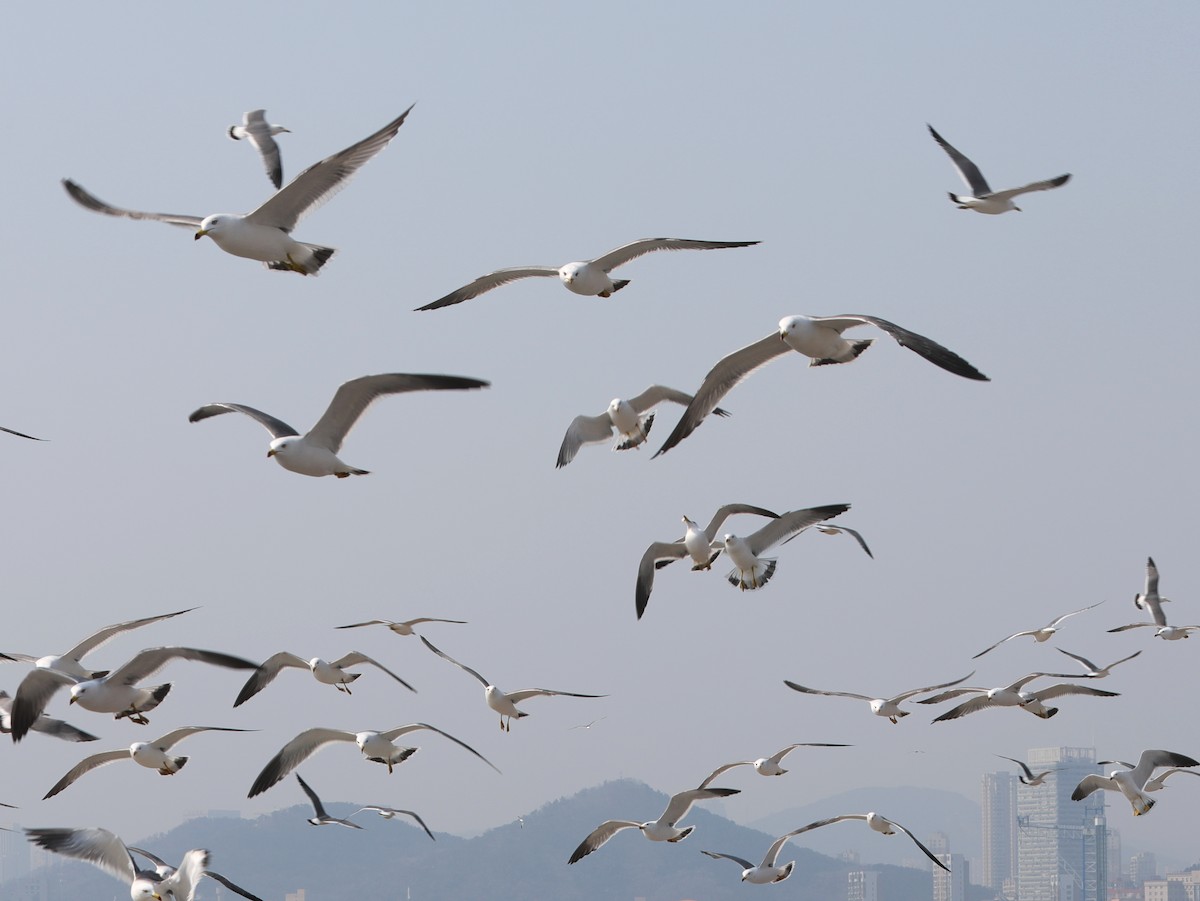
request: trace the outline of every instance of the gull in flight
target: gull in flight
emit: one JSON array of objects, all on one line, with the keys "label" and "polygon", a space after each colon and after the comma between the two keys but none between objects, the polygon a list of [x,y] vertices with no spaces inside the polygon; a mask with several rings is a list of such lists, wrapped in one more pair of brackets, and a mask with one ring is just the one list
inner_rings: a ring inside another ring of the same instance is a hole
[{"label": "gull in flight", "polygon": [[[167,879],[175,873],[178,868],[169,865],[162,859],[148,851],[131,846],[127,849],[133,854],[142,856],[154,864],[156,874],[160,880]],[[235,893],[252,901],[263,901],[259,898],[216,872],[205,868],[200,875],[205,876],[213,879]]]},{"label": "gull in flight", "polygon": [[44,795],[43,801],[58,794],[87,772],[110,763],[129,759],[164,776],[175,775],[188,761],[189,757],[174,757],[169,754],[170,749],[181,740],[197,733],[209,731],[229,731],[244,732],[249,730],[235,728],[191,726],[174,730],[151,742],[134,742],[126,748],[95,754],[84,759],[69,771]]},{"label": "gull in flight", "polygon": [[948,191],[950,199],[961,209],[968,209],[987,214],[1001,214],[1010,210],[1021,211],[1013,202],[1013,198],[1022,194],[1056,188],[1065,184],[1072,176],[1068,173],[1054,178],[1000,191],[993,191],[976,165],[942,138],[932,126],[927,124],[930,134],[950,157],[963,181],[972,193],[968,195],[959,195]]},{"label": "gull in flight", "polygon": [[381,732],[371,731],[352,732],[320,727],[305,730],[290,741],[267,763],[254,782],[247,797],[253,797],[264,792],[281,780],[311,755],[331,742],[343,742],[356,744],[363,756],[371,761],[386,765],[390,774],[396,764],[401,763],[416,752],[417,748],[396,746],[393,742],[401,736],[420,730],[432,731],[455,743],[495,769],[494,765],[469,745],[436,727],[425,723],[413,723]]},{"label": "gull in flight", "polygon": [[1137,609],[1147,610],[1155,621],[1165,625],[1166,621],[1161,609],[1161,604],[1171,600],[1160,596],[1158,589],[1159,575],[1156,565],[1152,558],[1148,557],[1147,561],[1145,585],[1143,592],[1135,595],[1134,604]]},{"label": "gull in flight", "polygon": [[729,516],[739,514],[752,514],[774,519],[778,518],[778,514],[764,508],[746,504],[735,503],[720,506],[704,530],[686,516],[681,518],[686,528],[684,537],[673,542],[656,542],[651,544],[644,553],[639,564],[635,593],[635,604],[638,619],[644,614],[654,582],[655,572],[675,561],[687,557],[692,558],[692,571],[709,570],[723,549],[723,543],[715,540],[717,532]]},{"label": "gull in flight", "polygon": [[783,847],[797,832],[793,831],[777,838],[770,846],[759,865],[752,864],[749,860],[729,854],[704,850],[702,853],[714,859],[727,859],[739,864],[743,869],[741,881],[753,884],[771,884],[784,881],[790,876],[795,865],[795,861],[777,867],[776,860]]},{"label": "gull in flight", "polygon": [[89,193],[71,179],[62,181],[67,193],[86,209],[113,216],[158,221],[195,230],[195,239],[209,235],[221,250],[232,255],[261,261],[269,269],[292,271],[305,275],[315,274],[336,252],[334,248],[298,242],[291,237],[291,232],[303,216],[337,192],[359,168],[385,147],[396,134],[411,110],[411,105],[408,110],[373,134],[309,167],[254,211],[247,214],[214,214],[206,217],[134,211],[110,206]]},{"label": "gull in flight", "polygon": [[611,278],[609,271],[648,253],[664,250],[697,250],[747,247],[760,242],[727,242],[669,238],[648,238],[632,242],[591,260],[571,262],[560,267],[544,266],[524,266],[501,269],[485,275],[439,299],[416,309],[422,311],[437,309],[460,303],[478,296],[492,289],[516,280],[529,277],[558,277],[566,288],[575,294],[607,298],[629,284],[629,280]]},{"label": "gull in flight", "polygon": [[[780,776],[790,771],[780,765],[783,758],[796,748],[805,747],[851,747],[851,745],[836,743],[807,742],[791,744],[769,757],[735,762],[723,765],[715,770],[700,784],[699,788],[705,788],[720,775],[731,769],[741,766],[751,765],[760,776]],[[779,853],[777,848],[774,853]]]},{"label": "gull in flight", "polygon": [[[597,416],[578,415],[570,424],[558,453],[556,468],[564,467],[573,460],[583,444],[604,442],[613,437],[614,430],[620,439],[613,449],[622,450],[638,447],[645,442],[653,423],[655,414],[649,411],[659,403],[670,401],[686,407],[694,400],[691,394],[659,385],[652,385],[642,393],[629,399],[613,398],[605,412]],[[720,408],[712,410],[715,415],[726,417],[730,413]]]},{"label": "gull in flight", "polygon": [[66,685],[70,685],[70,702],[93,712],[112,713],[116,719],[128,717],[133,722],[144,726],[149,721],[144,714],[156,708],[171,690],[171,682],[149,688],[138,688],[136,683],[147,678],[175,659],[190,660],[227,668],[242,669],[255,669],[258,665],[242,658],[218,652],[184,647],[158,647],[144,650],[107,675],[94,679],[83,679],[51,669],[35,669],[22,683],[13,703],[12,720],[13,741],[19,741],[27,733],[57,691]]},{"label": "gull in flight", "polygon": [[337,455],[347,434],[372,402],[381,396],[423,390],[467,390],[487,387],[489,382],[457,376],[391,373],[366,376],[351,380],[341,385],[325,412],[309,432],[302,436],[293,428],[275,417],[251,407],[234,403],[210,403],[192,412],[187,420],[194,423],[210,417],[232,412],[245,414],[266,428],[272,436],[267,455],[289,471],[315,477],[334,475],[338,478],[369,474],[366,470],[357,469],[342,462]]},{"label": "gull in flight", "polygon": [[923,844],[905,827],[874,812],[870,812],[866,814],[850,814],[817,821],[794,831],[792,836],[831,824],[849,820],[862,820],[873,830],[885,835],[893,835],[897,829],[907,835],[932,862],[949,873],[949,868]]},{"label": "gull in flight", "polygon": [[957,685],[975,673],[971,672],[964,677],[945,683],[910,690],[886,698],[874,697],[842,691],[824,691],[803,686],[785,679],[784,684],[796,691],[807,694],[838,697],[845,697],[868,702],[871,711],[874,715],[887,718],[895,725],[900,718],[909,715],[910,711],[899,708],[901,702],[919,694]]},{"label": "gull in flight", "polygon": [[179,868],[164,877],[155,870],[144,870],[138,867],[128,847],[113,833],[106,829],[94,827],[81,829],[57,828],[35,828],[26,830],[26,835],[32,843],[48,851],[89,862],[110,874],[128,882],[131,901],[193,901],[197,884],[200,878],[205,875],[210,856],[208,850],[194,849],[186,852]]},{"label": "gull in flight", "polygon": [[1044,706],[1044,701],[1067,695],[1083,695],[1099,697],[1114,697],[1120,694],[1086,686],[1069,683],[1060,683],[1034,691],[1023,691],[1026,684],[1038,677],[1073,678],[1063,674],[1031,673],[1005,686],[990,688],[956,688],[916,702],[922,704],[934,704],[972,692],[977,696],[952,708],[931,721],[937,722],[955,719],[980,710],[997,707],[1018,707],[1043,719],[1049,719],[1058,712],[1058,708]]},{"label": "gull in flight", "polygon": [[466,622],[453,620],[425,617],[421,617],[401,622],[381,620],[375,620],[334,627],[338,629],[347,629],[375,625],[382,625],[388,627],[393,633],[403,636],[409,636],[417,634],[412,627],[425,623],[433,622],[459,624],[466,624]]},{"label": "gull in flight", "polygon": [[346,819],[342,819],[330,816],[326,811],[320,799],[312,788],[296,773],[296,778],[302,789],[314,806],[314,816],[307,819],[308,823],[317,826],[336,824],[355,829],[362,829],[363,827]]},{"label": "gull in flight", "polygon": [[415,691],[410,684],[375,660],[357,651],[352,651],[338,659],[330,662],[318,657],[305,660],[287,651],[275,654],[263,662],[249,678],[241,690],[233,706],[239,706],[265,688],[285,668],[309,669],[317,682],[334,686],[340,691],[350,695],[349,685],[362,674],[346,672],[346,667],[368,664],[375,666],[411,691]]},{"label": "gull in flight", "polygon": [[1053,769],[1034,774],[1028,765],[1024,762],[1020,760],[1002,755],[995,755],[1017,764],[1022,770],[1024,775],[1019,775],[1018,778],[1021,783],[1030,786],[1039,786],[1045,784],[1045,777],[1056,771]]},{"label": "gull in flight", "polygon": [[248,139],[260,155],[273,186],[278,190],[282,185],[282,167],[279,148],[273,136],[282,133],[290,133],[290,129],[280,125],[267,123],[264,108],[245,112],[242,124],[231,126],[228,130],[229,137],[235,140]]},{"label": "gull in flight", "polygon": [[[64,740],[76,742],[97,741],[98,737],[84,731],[61,720],[52,718],[44,714],[35,719],[31,727],[31,731],[40,732]],[[12,730],[11,723],[11,714],[12,700],[6,692],[0,690],[0,734],[10,734]]]},{"label": "gull in flight", "polygon": [[606,695],[584,694],[535,688],[505,693],[474,670],[468,667],[441,651],[422,635],[420,640],[433,652],[476,678],[485,688],[485,701],[490,708],[500,714],[500,729],[509,732],[511,720],[529,715],[516,707],[517,703],[538,696],[560,696],[584,698],[600,698]]},{"label": "gull in flight", "polygon": [[[854,538],[863,551],[867,554],[867,556],[873,559],[873,554],[860,532],[843,525],[835,525],[827,523],[818,523],[811,527],[824,535],[831,535],[847,534]],[[784,543],[792,541],[802,533],[798,533],[787,539]]]},{"label": "gull in flight", "polygon": [[1141,627],[1156,627],[1155,636],[1170,641],[1189,638],[1192,631],[1200,630],[1200,625],[1171,626],[1165,623],[1153,622],[1138,622],[1106,630],[1111,633],[1119,632]]},{"label": "gull in flight", "polygon": [[45,439],[38,438],[4,427],[0,427],[0,431],[19,437],[37,441],[44,441]]},{"label": "gull in flight", "polygon": [[380,817],[390,820],[401,814],[412,817],[432,840],[436,840],[433,834],[419,815],[413,811],[375,805],[368,805],[358,809],[352,816],[363,811],[374,811],[378,813]]},{"label": "gull in flight", "polygon": [[1040,643],[1048,640],[1057,632],[1059,624],[1069,617],[1076,615],[1098,606],[1104,601],[1062,615],[1053,620],[1045,626],[1037,629],[1021,631],[1012,634],[974,655],[972,659],[976,659],[984,655],[1006,641],[1023,636],[1031,636],[1035,641]]},{"label": "gull in flight", "polygon": [[723,537],[723,548],[733,566],[726,577],[731,584],[742,590],[752,590],[765,586],[774,574],[777,562],[775,558],[765,558],[760,556],[778,543],[804,529],[837,516],[849,509],[850,504],[834,504],[788,512],[772,520],[755,532],[743,537],[728,533]]},{"label": "gull in flight", "polygon": [[709,372],[671,434],[655,456],[665,453],[693,432],[729,391],[759,368],[791,350],[811,358],[810,366],[852,362],[872,344],[874,339],[851,341],[841,337],[845,330],[862,325],[872,325],[882,330],[900,344],[947,371],[968,379],[983,381],[990,380],[963,358],[932,340],[879,317],[857,314],[843,314],[829,317],[789,316],[781,319],[777,330],[760,340],[737,350],[718,361]]},{"label": "gull in flight", "polygon": [[[1200,762],[1185,755],[1164,750],[1144,750],[1136,766],[1126,770],[1114,770],[1107,777],[1097,774],[1088,775],[1080,782],[1071,795],[1072,800],[1079,801],[1097,790],[1119,791],[1129,800],[1135,816],[1146,814],[1157,802],[1148,797],[1143,789],[1151,778],[1154,770],[1160,767],[1191,767],[1200,766]],[[1101,761],[1097,763],[1120,763],[1116,761]]]},{"label": "gull in flight", "polygon": [[1080,677],[1089,678],[1102,678],[1109,675],[1113,667],[1136,657],[1142,653],[1140,650],[1126,657],[1120,659],[1104,667],[1100,667],[1088,659],[1080,655],[1074,654],[1061,648],[1055,649],[1082,664],[1087,672]]},{"label": "gull in flight", "polygon": [[1143,787],[1143,791],[1148,793],[1155,792],[1165,788],[1165,782],[1168,777],[1175,774],[1186,774],[1196,776],[1200,776],[1200,772],[1188,769],[1183,769],[1179,767],[1171,767],[1158,775],[1148,780]]},{"label": "gull in flight", "polygon": [[676,794],[670,798],[666,808],[658,819],[641,823],[629,820],[610,820],[603,823],[594,830],[579,844],[570,857],[568,863],[573,864],[602,846],[616,833],[627,828],[638,828],[649,841],[680,842],[694,830],[692,826],[677,828],[676,823],[686,815],[695,801],[726,797],[737,794],[741,790],[725,788],[697,788]]}]

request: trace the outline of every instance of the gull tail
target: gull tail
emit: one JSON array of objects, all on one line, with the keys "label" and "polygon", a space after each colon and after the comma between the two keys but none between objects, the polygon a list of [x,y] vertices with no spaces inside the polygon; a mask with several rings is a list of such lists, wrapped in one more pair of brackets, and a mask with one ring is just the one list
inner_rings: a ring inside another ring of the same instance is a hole
[{"label": "gull tail", "polygon": [[164,766],[157,771],[162,775],[172,775],[178,772],[186,764],[189,759],[186,755],[179,757],[169,758],[164,762]]},{"label": "gull tail", "polygon": [[866,339],[852,342],[851,342],[849,350],[850,357],[844,359],[824,358],[812,360],[809,365],[814,366],[852,362],[860,355],[872,344],[874,339]]},{"label": "gull tail", "polygon": [[743,590],[751,590],[765,586],[774,574],[777,563],[776,559],[759,559],[750,570],[742,570],[735,568],[728,573],[727,580],[733,585]]},{"label": "gull tail", "polygon": [[683,840],[693,831],[694,827],[688,827],[682,831],[680,835],[674,838],[668,839],[668,842],[675,843]]},{"label": "gull tail", "polygon": [[709,570],[722,551],[718,549],[710,556],[706,564],[694,564],[691,571]]},{"label": "gull tail", "polygon": [[303,243],[299,245],[306,251],[299,259],[292,259],[290,254],[288,260],[264,262],[264,265],[269,269],[285,271],[293,271],[303,275],[316,275],[326,262],[336,253],[336,249],[317,245]]},{"label": "gull tail", "polygon": [[620,290],[629,284],[631,280],[623,279],[617,279],[619,280],[614,280],[613,284],[612,293],[614,293]]},{"label": "gull tail", "polygon": [[170,691],[172,687],[172,683],[166,683],[155,687],[151,691],[152,693],[150,702],[140,708],[141,711],[148,711],[154,709],[163,701]]},{"label": "gull tail", "polygon": [[613,450],[624,450],[637,447],[646,441],[654,420],[654,413],[651,413],[639,422],[637,431],[627,437],[615,446]]},{"label": "gull tail", "polygon": [[780,875],[773,880],[773,883],[781,882],[785,880],[790,876],[795,865],[794,861],[786,865]]},{"label": "gull tail", "polygon": [[[344,471],[335,472],[335,476],[340,479],[345,478],[351,475],[365,475],[370,474],[370,471],[353,468],[351,468]],[[355,679],[360,674],[353,674]],[[351,678],[346,681],[353,681]]]}]

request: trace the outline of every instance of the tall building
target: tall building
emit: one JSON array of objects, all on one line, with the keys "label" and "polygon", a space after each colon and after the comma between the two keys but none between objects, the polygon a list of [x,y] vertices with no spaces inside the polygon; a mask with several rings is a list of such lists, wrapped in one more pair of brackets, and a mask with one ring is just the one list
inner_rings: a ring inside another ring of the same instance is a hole
[{"label": "tall building", "polygon": [[1022,787],[1014,774],[1007,772],[983,773],[981,798],[983,867],[982,885],[1002,893],[1005,880],[1015,880],[1017,874],[1016,861],[1017,835],[1016,808],[1017,788]]},{"label": "tall building", "polygon": [[878,901],[878,872],[871,870],[854,870],[847,873],[847,901]]},{"label": "tall building", "polygon": [[1135,887],[1140,887],[1145,881],[1157,879],[1157,865],[1155,856],[1153,852],[1142,852],[1130,857],[1128,874],[1131,884]]},{"label": "tall building", "polygon": [[1104,812],[1105,792],[1099,791],[1076,803],[1069,796],[1084,777],[1097,771],[1094,748],[1031,748],[1027,754],[1028,765],[1035,770],[1052,770],[1041,786],[1020,785],[1016,802],[1018,892],[1022,901],[1107,901],[1107,838]]},{"label": "tall building", "polygon": [[949,872],[938,867],[932,867],[933,879],[933,901],[967,901],[967,894],[969,883],[969,865],[967,860],[962,854],[945,852],[936,854],[937,858],[949,868]]}]

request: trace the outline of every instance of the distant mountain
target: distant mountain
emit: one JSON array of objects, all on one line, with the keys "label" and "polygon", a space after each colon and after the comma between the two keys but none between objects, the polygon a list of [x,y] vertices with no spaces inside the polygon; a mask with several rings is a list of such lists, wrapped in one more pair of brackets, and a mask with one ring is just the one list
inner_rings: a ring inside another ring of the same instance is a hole
[{"label": "distant mountain", "polygon": [[[696,804],[685,822],[696,825],[695,833],[680,843],[650,843],[634,830],[622,831],[600,850],[572,866],[566,862],[574,848],[595,826],[608,819],[653,819],[663,811],[668,796],[628,779],[603,784],[549,804],[516,821],[468,840],[440,833],[433,843],[415,825],[364,814],[355,819],[366,828],[360,831],[336,826],[314,827],[304,822],[311,809],[298,806],[253,819],[194,818],[168,833],[135,842],[174,862],[189,848],[204,847],[212,851],[212,868],[268,901],[282,901],[286,893],[306,888],[307,901],[346,901],[353,898],[426,901],[620,901],[641,897],[651,901],[733,901],[747,897],[736,863],[703,857],[701,849],[732,853],[757,862],[778,833],[763,834],[714,815]],[[781,859],[798,862],[792,878],[777,890],[776,897],[809,901],[845,898],[848,864],[790,844]],[[117,881],[90,865],[67,861],[46,870],[50,901],[128,897]],[[887,866],[879,868],[881,895],[891,901],[927,901],[933,889],[928,871]],[[26,891],[39,875],[0,884],[0,898],[39,897]],[[220,887],[205,879],[198,899],[213,901]],[[332,815],[345,816],[355,808],[335,802],[326,805]],[[891,839],[866,833],[884,844],[908,843],[903,837]]]},{"label": "distant mountain", "polygon": [[[981,855],[981,809],[978,803],[954,792],[924,788],[877,787],[856,789],[754,820],[746,825],[777,836],[814,821],[844,814],[875,811],[902,824],[926,844],[935,831],[948,835],[951,851],[979,859]],[[920,851],[902,836],[886,837],[870,832],[862,823],[840,823],[807,833],[802,837],[804,846],[826,854],[835,855],[846,850],[859,851],[862,862],[882,862],[898,864],[906,860],[923,859]]]}]

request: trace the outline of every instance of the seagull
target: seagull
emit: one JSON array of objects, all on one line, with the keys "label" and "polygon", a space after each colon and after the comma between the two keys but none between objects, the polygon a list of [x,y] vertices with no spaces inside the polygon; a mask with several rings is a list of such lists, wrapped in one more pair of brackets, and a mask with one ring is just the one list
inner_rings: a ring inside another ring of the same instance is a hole
[{"label": "seagull", "polygon": [[562,696],[584,698],[601,698],[607,695],[584,694],[535,688],[505,693],[475,671],[444,653],[421,635],[421,641],[433,652],[476,678],[485,688],[485,701],[490,708],[500,714],[500,729],[509,732],[511,719],[524,717],[529,715],[516,707],[517,703],[536,696]]},{"label": "seagull", "polygon": [[[176,872],[177,868],[169,865],[165,861],[148,851],[131,846],[127,849],[133,854],[140,855],[151,861],[160,880],[168,878]],[[206,876],[213,879],[235,893],[252,901],[263,901],[243,888],[242,888],[215,871],[204,869],[201,875]]]},{"label": "seagull", "polygon": [[233,705],[237,707],[255,695],[271,683],[284,668],[309,669],[316,680],[323,684],[332,685],[347,695],[351,694],[349,684],[357,679],[362,673],[349,673],[343,668],[363,664],[370,664],[383,671],[411,691],[415,691],[410,684],[375,660],[357,651],[353,651],[330,663],[316,656],[307,661],[289,652],[284,651],[273,655],[261,664],[245,683]]},{"label": "seagull", "polygon": [[607,716],[602,716],[587,723],[577,724],[569,727],[567,731],[572,731],[578,729],[590,730],[595,725],[599,722],[607,718]]},{"label": "seagull", "polygon": [[871,711],[874,715],[887,718],[895,725],[901,717],[908,716],[911,711],[901,709],[898,704],[918,694],[958,685],[975,673],[971,672],[964,677],[945,683],[909,690],[887,698],[873,697],[842,691],[824,691],[806,687],[785,679],[784,684],[798,692],[816,695],[851,698],[868,702]]},{"label": "seagull", "polygon": [[845,330],[865,324],[879,328],[900,344],[947,371],[971,380],[990,381],[987,377],[960,356],[932,340],[879,317],[857,314],[843,314],[829,317],[789,316],[781,319],[777,330],[762,339],[733,352],[720,360],[709,372],[668,439],[654,456],[665,453],[693,432],[729,391],[757,369],[791,350],[811,358],[810,366],[853,362],[875,339],[849,341],[841,336]]},{"label": "seagull", "polygon": [[699,788],[706,788],[718,776],[733,768],[748,765],[752,766],[759,775],[766,776],[780,776],[790,771],[780,766],[783,758],[798,747],[850,747],[851,745],[836,743],[807,742],[791,744],[769,757],[735,762],[723,765],[715,770],[700,784]]},{"label": "seagull", "polygon": [[1140,650],[1124,658],[1122,658],[1104,667],[1099,667],[1093,662],[1082,656],[1072,653],[1061,648],[1055,648],[1060,652],[1082,664],[1087,671],[1082,677],[1087,678],[1102,678],[1109,675],[1112,668],[1120,664],[1136,657],[1142,653]]},{"label": "seagull", "polygon": [[320,799],[312,788],[296,773],[296,778],[302,789],[314,806],[314,816],[307,819],[307,823],[317,826],[337,824],[356,829],[362,829],[363,827],[346,819],[341,819],[328,815]]},{"label": "seagull", "polygon": [[1200,625],[1173,626],[1157,622],[1138,622],[1106,630],[1111,633],[1120,632],[1141,627],[1152,627],[1156,628],[1155,636],[1170,641],[1189,638],[1192,631],[1200,630]]},{"label": "seagull", "polygon": [[872,811],[866,814],[848,814],[814,822],[798,829],[791,833],[792,836],[831,824],[848,820],[864,820],[870,828],[885,835],[893,835],[897,829],[905,833],[921,850],[928,858],[941,868],[949,873],[949,868],[910,832],[907,828]]},{"label": "seagull", "polygon": [[950,199],[961,209],[968,209],[987,214],[1001,214],[1010,210],[1021,211],[1013,202],[1013,198],[1025,193],[1048,190],[1064,185],[1072,177],[1069,173],[1047,180],[1031,183],[1021,187],[993,192],[977,166],[942,138],[932,126],[927,124],[930,133],[935,140],[951,158],[960,176],[972,193],[968,195],[959,195],[949,192]]},{"label": "seagull", "polygon": [[396,135],[411,108],[373,134],[309,167],[250,214],[216,214],[205,217],[134,211],[110,206],[89,193],[71,179],[62,182],[71,198],[87,209],[112,216],[159,221],[196,230],[195,239],[209,235],[220,249],[232,255],[262,261],[267,268],[295,272],[305,275],[315,274],[336,252],[334,248],[296,242],[290,233],[302,217],[338,191],[354,173],[384,147]]},{"label": "seagull", "polygon": [[273,435],[267,455],[289,471],[316,477],[332,475],[342,479],[352,475],[365,475],[369,472],[349,466],[336,457],[346,435],[371,403],[381,396],[423,390],[463,390],[489,387],[489,382],[457,376],[390,373],[357,378],[341,384],[325,413],[303,438],[294,428],[270,415],[248,406],[234,403],[209,403],[190,414],[187,421],[195,423],[207,418],[231,412],[243,413],[265,427]]},{"label": "seagull", "polygon": [[1166,625],[1166,621],[1161,609],[1161,604],[1170,600],[1160,596],[1158,590],[1159,574],[1153,558],[1148,557],[1147,561],[1145,587],[1143,592],[1135,595],[1134,604],[1137,609],[1148,610],[1155,622]]},{"label": "seagull", "polygon": [[693,831],[694,827],[677,828],[675,824],[686,815],[694,802],[738,794],[741,790],[725,788],[697,788],[675,794],[670,799],[665,810],[658,819],[642,823],[628,820],[610,820],[603,823],[590,833],[573,852],[567,863],[573,864],[602,846],[616,833],[627,828],[637,828],[650,841],[680,842]]},{"label": "seagull", "polygon": [[37,441],[44,441],[45,439],[38,438],[4,427],[0,427],[0,431],[19,437]]},{"label": "seagull", "polygon": [[248,139],[261,156],[269,178],[277,191],[282,185],[282,167],[279,148],[273,136],[282,133],[290,133],[290,129],[279,125],[267,123],[264,108],[245,112],[242,124],[231,126],[228,130],[229,137],[235,140]]},{"label": "seagull", "polygon": [[44,796],[43,801],[58,794],[87,772],[113,762],[129,759],[147,768],[157,770],[160,775],[168,776],[177,773],[188,761],[189,757],[173,757],[168,753],[172,746],[187,737],[204,731],[230,731],[245,732],[250,730],[222,727],[191,726],[174,730],[151,742],[134,742],[126,748],[95,754],[84,759],[64,775]]},{"label": "seagull", "polygon": [[[605,412],[597,416],[578,415],[570,424],[558,453],[556,468],[562,468],[572,461],[583,444],[604,442],[611,438],[615,430],[620,439],[613,450],[624,450],[638,447],[647,440],[655,414],[647,412],[661,402],[670,401],[686,407],[694,400],[691,394],[659,385],[652,385],[642,393],[629,399],[613,398]],[[718,416],[728,417],[729,413],[720,408],[711,411]]]},{"label": "seagull", "polygon": [[179,868],[163,878],[156,870],[143,870],[137,866],[127,846],[113,833],[106,829],[93,827],[81,829],[57,828],[35,828],[26,830],[26,835],[32,843],[51,852],[90,862],[106,872],[129,883],[130,899],[137,901],[193,901],[197,882],[205,874],[210,855],[207,850],[195,849],[186,852]]},{"label": "seagull", "polygon": [[452,741],[495,769],[494,765],[469,745],[436,727],[426,723],[413,723],[381,732],[371,731],[351,732],[321,727],[311,728],[300,733],[290,741],[269,761],[253,783],[247,797],[253,797],[264,792],[281,780],[316,751],[332,741],[354,743],[368,760],[386,765],[390,774],[396,764],[401,763],[416,752],[417,748],[395,746],[394,741],[403,735],[420,730],[432,731]]},{"label": "seagull", "polygon": [[[1121,792],[1131,804],[1135,817],[1146,813],[1157,803],[1142,790],[1158,767],[1191,767],[1200,766],[1200,762],[1185,755],[1164,750],[1144,750],[1141,755],[1137,765],[1127,770],[1114,770],[1107,777],[1097,774],[1088,775],[1080,782],[1071,795],[1072,800],[1079,801],[1099,789]],[[1104,761],[1100,763],[1112,763],[1115,761]]]},{"label": "seagull", "polygon": [[389,820],[395,818],[398,814],[402,814],[412,817],[432,840],[436,840],[433,834],[419,815],[413,811],[374,805],[368,805],[360,808],[349,816],[353,816],[362,811],[374,811],[378,813],[380,817]]},{"label": "seagull", "polygon": [[775,573],[776,558],[764,558],[760,556],[776,544],[801,530],[837,516],[849,509],[850,504],[834,504],[788,512],[770,521],[756,532],[744,537],[726,533],[723,539],[723,547],[733,567],[726,576],[727,581],[742,590],[752,590],[765,586]]},{"label": "seagull", "polygon": [[81,679],[54,670],[36,669],[23,681],[14,701],[12,716],[12,732],[14,743],[24,737],[59,688],[70,683],[70,702],[93,712],[112,713],[118,719],[129,717],[132,722],[143,725],[149,722],[144,714],[158,706],[172,688],[169,682],[152,688],[138,688],[135,683],[149,677],[174,659],[190,660],[228,668],[255,669],[257,665],[245,659],[218,652],[182,647],[158,647],[144,650],[107,675],[96,679]]},{"label": "seagull", "polygon": [[1024,775],[1019,775],[1018,778],[1021,783],[1030,786],[1038,786],[1043,785],[1046,777],[1055,771],[1053,769],[1041,772],[1035,775],[1027,764],[1020,760],[1002,755],[995,755],[1017,764],[1023,771]]},{"label": "seagull", "polygon": [[459,624],[466,624],[466,622],[453,620],[425,617],[421,617],[401,622],[381,620],[374,620],[335,627],[339,629],[347,629],[375,625],[384,625],[397,635],[408,636],[417,634],[412,627],[420,624],[432,622]]},{"label": "seagull", "polygon": [[[31,731],[40,732],[67,741],[80,742],[95,741],[99,738],[61,720],[52,718],[44,713],[33,721]],[[0,690],[0,734],[10,734],[12,730],[11,723],[11,713],[12,701],[8,693]]]},{"label": "seagull", "polygon": [[1055,634],[1060,623],[1069,617],[1073,616],[1098,606],[1104,601],[1061,615],[1046,625],[1038,629],[1027,630],[1014,633],[999,641],[973,656],[972,660],[979,658],[1008,640],[1024,636],[1032,636],[1037,643],[1045,642]]},{"label": "seagull", "polygon": [[[823,534],[830,535],[847,534],[854,538],[863,551],[867,554],[867,556],[873,559],[873,554],[860,532],[843,525],[834,525],[826,523],[818,523],[811,527]],[[784,544],[793,540],[801,533],[798,533],[787,539]]]},{"label": "seagull", "polygon": [[1086,686],[1067,683],[1060,683],[1034,691],[1024,691],[1024,686],[1037,677],[1072,678],[1063,674],[1031,673],[1005,686],[990,688],[956,688],[916,702],[923,704],[935,704],[968,693],[976,693],[978,696],[956,706],[935,718],[932,722],[937,722],[955,719],[980,710],[995,707],[1019,707],[1043,719],[1049,719],[1058,712],[1058,708],[1048,708],[1041,702],[1066,695],[1085,695],[1099,697],[1114,697],[1120,694]]},{"label": "seagull", "polygon": [[714,859],[727,859],[739,864],[743,869],[741,881],[753,884],[771,884],[784,881],[790,876],[795,865],[795,860],[783,866],[776,866],[776,860],[783,847],[796,832],[790,832],[774,840],[759,865],[755,866],[748,860],[733,855],[705,850],[700,852]]},{"label": "seagull", "polygon": [[662,250],[697,250],[735,248],[756,245],[758,241],[725,242],[670,238],[648,238],[631,242],[592,260],[570,262],[560,267],[544,266],[524,266],[501,269],[481,277],[441,298],[417,309],[421,311],[437,309],[460,303],[478,296],[492,289],[516,280],[529,277],[558,277],[567,289],[576,294],[607,298],[627,285],[630,280],[610,278],[610,271],[645,254]]},{"label": "seagull", "polygon": [[679,559],[690,556],[693,564],[692,571],[709,570],[723,548],[723,543],[714,541],[717,532],[729,516],[741,513],[758,515],[773,519],[778,518],[778,514],[761,507],[735,503],[719,507],[707,526],[702,531],[697,523],[683,515],[682,520],[686,528],[685,535],[674,542],[656,542],[651,544],[644,553],[639,564],[635,594],[635,605],[638,619],[644,614],[654,582],[655,571]]}]

